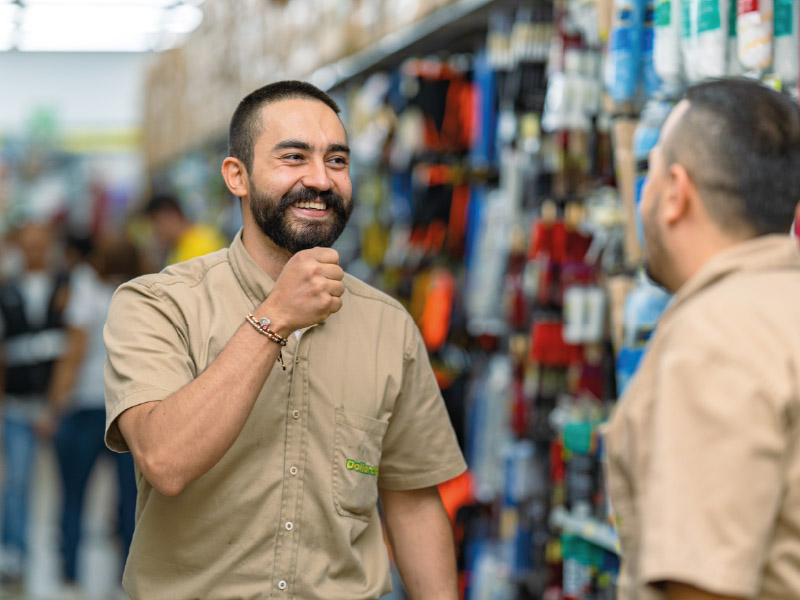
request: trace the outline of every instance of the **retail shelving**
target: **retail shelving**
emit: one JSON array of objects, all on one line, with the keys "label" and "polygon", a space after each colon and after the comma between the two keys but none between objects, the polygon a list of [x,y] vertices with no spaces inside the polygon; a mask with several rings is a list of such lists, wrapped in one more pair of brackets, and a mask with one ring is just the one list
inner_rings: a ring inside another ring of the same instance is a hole
[{"label": "retail shelving", "polygon": [[551,512],[550,519],[551,526],[560,529],[565,533],[572,534],[609,551],[619,554],[620,550],[620,542],[617,534],[611,525],[592,517],[574,514],[563,507],[557,507]]}]

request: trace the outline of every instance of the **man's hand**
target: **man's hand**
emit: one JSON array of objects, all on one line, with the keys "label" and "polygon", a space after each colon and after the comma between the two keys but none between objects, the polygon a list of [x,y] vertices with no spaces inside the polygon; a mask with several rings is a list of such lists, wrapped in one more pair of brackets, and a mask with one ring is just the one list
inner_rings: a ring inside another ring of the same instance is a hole
[{"label": "man's hand", "polygon": [[339,264],[338,252],[329,248],[311,248],[297,253],[286,263],[269,296],[256,311],[256,317],[266,316],[272,321],[271,329],[284,337],[295,331],[321,322],[341,308],[344,285],[342,281],[344,273]]}]

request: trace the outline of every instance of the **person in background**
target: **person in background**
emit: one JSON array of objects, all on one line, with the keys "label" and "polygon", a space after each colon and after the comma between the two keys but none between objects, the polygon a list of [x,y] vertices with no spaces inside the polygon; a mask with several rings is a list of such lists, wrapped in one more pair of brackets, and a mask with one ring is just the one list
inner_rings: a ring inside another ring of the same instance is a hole
[{"label": "person in background", "polygon": [[122,585],[134,600],[280,598],[368,600],[391,590],[389,563],[378,508],[380,498],[388,534],[408,595],[414,600],[454,600],[458,597],[452,529],[435,485],[461,474],[466,468],[418,328],[399,302],[344,273],[331,246],[344,229],[353,207],[348,140],[333,99],[308,83],[285,81],[263,87],[243,99],[230,122],[229,152],[221,170],[231,193],[240,198],[245,226],[230,248],[165,269],[122,286],[114,296],[105,331],[108,359],[106,368],[107,444],[116,451],[132,451],[140,476],[137,527]]},{"label": "person in background", "polygon": [[618,585],[620,600],[783,600],[800,597],[800,292],[800,254],[789,232],[793,219],[800,214],[800,107],[789,97],[751,80],[715,80],[691,87],[664,124],[659,141],[652,151],[641,205],[647,273],[657,283],[676,294],[659,323],[647,355],[617,407],[606,433],[610,495],[621,541],[623,566]]},{"label": "person in background", "polygon": [[26,559],[30,499],[36,444],[36,428],[46,408],[46,399],[54,366],[64,350],[65,338],[63,315],[69,296],[68,275],[52,268],[51,255],[53,232],[48,224],[29,221],[16,231],[13,238],[24,259],[22,271],[8,279],[0,288],[0,387],[2,394],[3,447],[4,469],[2,513],[2,550],[0,554],[0,581],[8,587],[22,585]]},{"label": "person in background", "polygon": [[[135,525],[136,486],[133,461],[130,455],[109,452],[104,445],[105,414],[103,373],[106,353],[103,337],[103,330],[112,296],[118,286],[140,274],[137,248],[123,237],[112,236],[102,241],[89,254],[91,261],[79,260],[74,267],[70,297],[64,316],[67,333],[66,351],[55,367],[49,395],[47,418],[40,426],[43,431],[55,433],[55,447],[63,490],[60,523],[60,546],[65,597],[79,597],[77,562],[82,530],[85,493],[91,472],[99,457],[104,454],[112,455],[116,464],[118,487],[118,505],[117,526],[120,537],[123,565],[126,560]],[[92,247],[79,238],[70,237],[66,246],[80,256]]]},{"label": "person in background", "polygon": [[167,253],[166,264],[173,264],[210,253],[225,247],[227,243],[219,232],[211,225],[200,223],[193,223],[188,219],[176,198],[172,196],[163,194],[157,194],[150,198],[144,210],[152,225],[154,234],[159,243]]}]

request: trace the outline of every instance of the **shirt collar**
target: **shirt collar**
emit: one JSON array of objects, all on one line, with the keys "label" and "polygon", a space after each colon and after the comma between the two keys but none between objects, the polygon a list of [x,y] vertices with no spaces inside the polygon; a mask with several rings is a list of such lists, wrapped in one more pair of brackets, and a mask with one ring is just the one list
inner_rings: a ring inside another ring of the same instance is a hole
[{"label": "shirt collar", "polygon": [[678,291],[672,304],[673,308],[723,279],[738,272],[792,269],[800,271],[800,255],[796,241],[791,236],[783,234],[773,234],[758,237],[738,243],[718,254],[708,262],[687,282]]},{"label": "shirt collar", "polygon": [[241,286],[254,305],[260,304],[269,294],[274,286],[274,282],[271,278],[257,263],[245,248],[242,238],[242,230],[241,228],[234,238],[229,250],[229,260],[234,273]]}]

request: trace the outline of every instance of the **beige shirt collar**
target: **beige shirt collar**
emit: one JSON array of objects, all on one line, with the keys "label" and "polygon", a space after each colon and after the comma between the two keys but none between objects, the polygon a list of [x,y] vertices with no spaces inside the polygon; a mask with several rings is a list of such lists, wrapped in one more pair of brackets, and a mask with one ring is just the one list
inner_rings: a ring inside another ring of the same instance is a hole
[{"label": "beige shirt collar", "polygon": [[271,278],[258,264],[245,248],[242,237],[241,228],[234,238],[229,251],[229,260],[236,278],[251,301],[257,306],[267,297],[274,287],[274,282]]},{"label": "beige shirt collar", "polygon": [[800,254],[796,242],[790,235],[774,234],[754,238],[737,244],[721,252],[704,265],[676,294],[667,314],[671,313],[686,301],[720,280],[736,272],[781,269],[787,268],[796,269],[800,267]]}]

